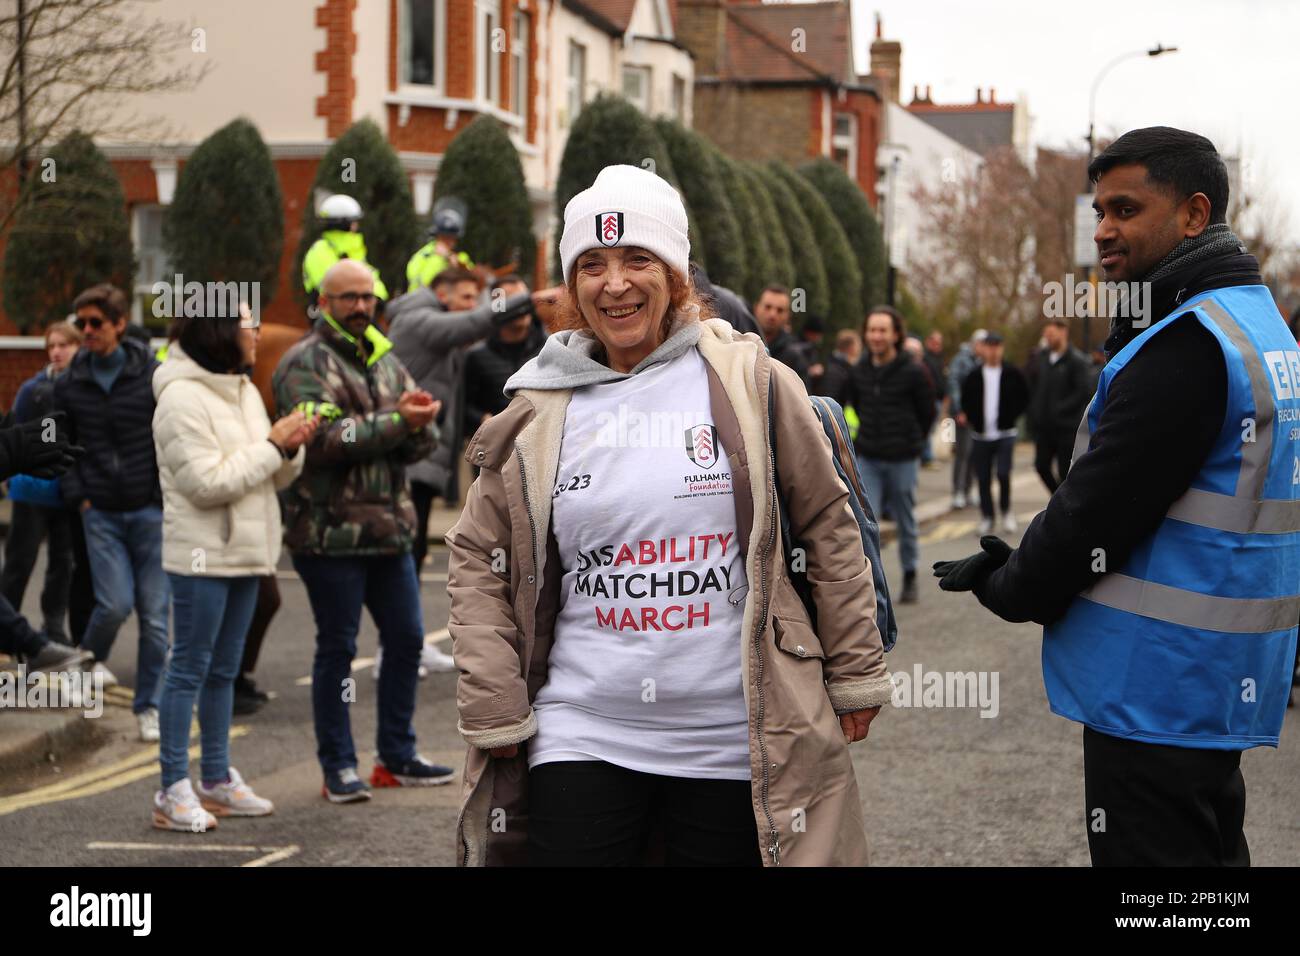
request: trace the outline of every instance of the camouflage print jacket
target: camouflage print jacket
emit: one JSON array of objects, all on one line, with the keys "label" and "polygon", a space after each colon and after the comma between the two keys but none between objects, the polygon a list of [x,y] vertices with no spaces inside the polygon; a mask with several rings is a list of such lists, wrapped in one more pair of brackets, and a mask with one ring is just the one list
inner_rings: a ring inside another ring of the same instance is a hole
[{"label": "camouflage print jacket", "polygon": [[405,477],[406,466],[429,455],[438,439],[434,424],[412,433],[395,409],[402,393],[418,387],[381,332],[370,325],[361,343],[328,316],[321,316],[311,333],[287,351],[276,369],[272,383],[279,416],[297,408],[324,418],[308,449],[302,475],[281,495],[285,508],[285,543],[290,552],[330,556],[383,555],[410,551],[416,517]]}]

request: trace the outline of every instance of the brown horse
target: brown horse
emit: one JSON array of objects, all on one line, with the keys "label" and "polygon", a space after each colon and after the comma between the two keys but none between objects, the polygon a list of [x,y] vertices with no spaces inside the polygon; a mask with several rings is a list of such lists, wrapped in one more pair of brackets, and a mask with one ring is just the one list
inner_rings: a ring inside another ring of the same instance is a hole
[{"label": "brown horse", "polygon": [[276,417],[276,405],[271,385],[272,376],[280,361],[289,348],[309,332],[309,328],[268,322],[261,325],[257,348],[257,356],[252,375],[252,381],[258,389],[268,413],[273,421]]}]

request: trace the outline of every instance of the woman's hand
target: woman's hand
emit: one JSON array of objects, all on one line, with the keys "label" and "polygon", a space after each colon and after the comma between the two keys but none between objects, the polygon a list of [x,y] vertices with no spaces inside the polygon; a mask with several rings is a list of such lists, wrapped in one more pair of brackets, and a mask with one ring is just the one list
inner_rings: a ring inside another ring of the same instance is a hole
[{"label": "woman's hand", "polygon": [[307,418],[301,410],[293,410],[276,421],[272,426],[268,437],[270,441],[285,452],[291,453],[297,448],[290,449],[289,443],[294,434],[306,423]]},{"label": "woman's hand", "polygon": [[870,723],[880,712],[880,705],[840,715],[839,719],[848,744],[867,738]]},{"label": "woman's hand", "polygon": [[498,758],[510,758],[516,756],[518,749],[518,744],[503,747],[493,748],[489,750],[490,756]]}]

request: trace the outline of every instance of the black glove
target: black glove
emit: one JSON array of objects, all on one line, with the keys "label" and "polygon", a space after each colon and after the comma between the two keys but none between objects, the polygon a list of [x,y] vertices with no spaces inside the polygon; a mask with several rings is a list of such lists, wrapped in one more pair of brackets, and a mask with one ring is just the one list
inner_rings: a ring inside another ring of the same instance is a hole
[{"label": "black glove", "polygon": [[[0,479],[19,473],[43,479],[55,478],[68,470],[84,452],[83,448],[69,444],[67,437],[66,412],[58,411],[0,431]],[[53,423],[52,437],[47,431],[47,423]]]},{"label": "black glove", "polygon": [[985,577],[1004,565],[1013,551],[1006,542],[994,535],[985,535],[979,540],[982,551],[961,560],[934,562],[933,567],[934,575],[940,579],[939,588],[949,591],[970,591],[979,585]]}]

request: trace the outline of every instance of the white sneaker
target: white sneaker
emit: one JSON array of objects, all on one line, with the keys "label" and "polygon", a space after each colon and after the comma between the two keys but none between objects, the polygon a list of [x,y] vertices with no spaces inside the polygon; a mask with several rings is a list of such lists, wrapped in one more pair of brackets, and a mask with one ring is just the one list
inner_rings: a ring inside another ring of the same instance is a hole
[{"label": "white sneaker", "polygon": [[1014,513],[1010,512],[1005,512],[1002,518],[1002,530],[1007,533],[1015,533],[1018,529],[1018,525]]},{"label": "white sneaker", "polygon": [[274,805],[270,800],[257,796],[245,782],[234,767],[228,767],[228,780],[209,789],[201,781],[197,788],[202,807],[218,817],[226,816],[253,817],[271,815],[274,810]]},{"label": "white sneaker", "polygon": [[978,534],[982,536],[991,533],[993,526],[993,519],[986,517],[982,517],[979,522],[978,527]]},{"label": "white sneaker", "polygon": [[172,785],[165,791],[159,790],[154,795],[152,817],[153,827],[168,830],[199,833],[217,827],[217,819],[202,807],[190,781],[187,777]]},{"label": "white sneaker", "polygon": [[[376,652],[372,673],[375,680],[379,678],[382,659],[382,648],[378,648]],[[428,671],[422,662],[418,668],[418,678],[423,679],[427,676]]]},{"label": "white sneaker", "polygon": [[952,503],[952,508],[955,510],[960,510],[966,508],[968,503],[966,495],[961,493],[953,494]]},{"label": "white sneaker", "polygon": [[102,675],[102,686],[106,687],[115,686],[119,684],[118,680],[103,662],[96,662],[91,669],[91,674],[98,674]]},{"label": "white sneaker", "polygon": [[140,740],[144,742],[158,742],[160,738],[159,717],[158,711],[152,707],[137,714]]},{"label": "white sneaker", "polygon": [[421,667],[428,672],[438,673],[443,672],[452,672],[457,670],[454,658],[450,655],[443,652],[433,643],[424,643],[421,654]]}]

